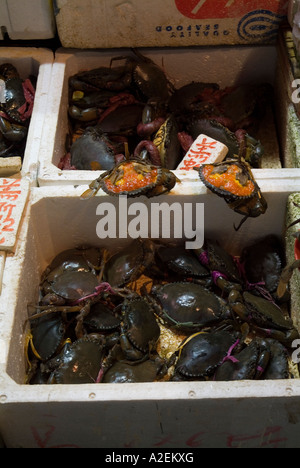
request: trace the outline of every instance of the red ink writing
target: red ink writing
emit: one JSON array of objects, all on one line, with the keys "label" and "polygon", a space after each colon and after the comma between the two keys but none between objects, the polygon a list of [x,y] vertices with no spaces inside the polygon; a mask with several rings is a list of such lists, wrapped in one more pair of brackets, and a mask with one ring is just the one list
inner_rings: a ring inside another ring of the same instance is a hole
[{"label": "red ink writing", "polygon": [[16,208],[18,200],[21,194],[20,186],[21,182],[20,180],[8,179],[3,179],[0,185],[0,232],[1,230],[0,244],[4,244],[6,240],[5,233],[14,232],[14,228],[15,222],[14,212]]}]

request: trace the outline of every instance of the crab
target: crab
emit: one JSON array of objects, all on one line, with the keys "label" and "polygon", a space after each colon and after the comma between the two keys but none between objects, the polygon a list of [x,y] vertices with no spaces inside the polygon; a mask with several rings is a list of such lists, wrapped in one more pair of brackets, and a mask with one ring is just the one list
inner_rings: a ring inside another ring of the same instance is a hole
[{"label": "crab", "polygon": [[100,189],[112,196],[119,196],[136,197],[144,195],[149,198],[161,195],[170,192],[179,181],[175,174],[166,169],[148,164],[140,160],[131,159],[120,163],[113,169],[103,174],[97,179],[90,184],[89,189],[82,194],[81,199],[88,199],[96,195]]},{"label": "crab", "polygon": [[112,364],[110,368],[106,371],[103,378],[101,382],[104,383],[132,383],[151,382],[158,381],[162,379],[166,373],[166,365],[164,361],[158,355],[154,358],[148,359],[142,362],[138,363],[133,363],[118,361]]},{"label": "crab", "polygon": [[44,362],[52,358],[59,349],[65,338],[66,324],[61,315],[55,314],[50,314],[35,320],[31,322],[31,329],[28,338],[29,349],[31,349],[33,355],[39,360]]},{"label": "crab", "polygon": [[87,336],[78,340],[72,344],[66,344],[60,356],[47,363],[44,367],[44,373],[49,369],[52,371],[48,381],[49,384],[81,384],[96,383],[105,353],[105,347],[103,341]]},{"label": "crab", "polygon": [[125,247],[118,252],[112,254],[105,264],[104,273],[104,280],[115,288],[125,286],[136,281],[153,262],[155,250],[152,242],[148,240],[142,241],[139,239],[133,241],[130,245]]},{"label": "crab", "polygon": [[100,269],[100,265],[102,257],[102,253],[100,249],[94,247],[86,246],[65,250],[56,255],[49,265],[47,267],[42,274],[41,284],[41,288],[44,294],[51,291],[51,283],[63,273],[72,271],[91,272],[95,274],[98,269]]},{"label": "crab", "polygon": [[224,359],[222,363],[218,368],[213,379],[216,381],[251,380],[257,380],[262,377],[269,363],[270,357],[270,351],[268,346],[257,339],[254,340],[247,346],[239,352]]},{"label": "crab", "polygon": [[167,78],[165,72],[149,58],[144,56],[136,49],[131,49],[135,56],[126,56],[114,57],[111,62],[125,59],[125,68],[127,76],[132,76],[132,83],[137,89],[139,94],[142,99],[159,98],[161,102],[168,101],[169,98],[174,89],[172,84]]},{"label": "crab", "polygon": [[2,84],[0,92],[3,86],[3,95],[0,104],[0,156],[2,157],[19,155],[22,158],[24,154],[29,124],[33,109],[35,94],[35,90],[33,85],[29,79],[23,81],[20,76],[16,68],[11,63],[5,63],[0,66],[0,85]]},{"label": "crab", "polygon": [[176,120],[172,114],[171,114],[162,125],[155,136],[153,142],[158,149],[161,161],[160,166],[170,170],[175,170],[181,161],[182,159],[181,148],[180,143],[178,138],[179,128],[177,124]]},{"label": "crab", "polygon": [[112,333],[117,330],[120,326],[121,319],[118,314],[111,309],[106,302],[99,301],[92,305],[88,314],[84,320],[84,325],[88,327],[90,331],[101,333]]},{"label": "crab", "polygon": [[211,282],[210,279],[210,271],[204,266],[201,263],[197,258],[192,251],[188,251],[184,246],[165,246],[159,246],[156,250],[155,274],[158,275],[164,272],[167,277],[170,275],[184,279],[193,279],[201,284],[209,286]]},{"label": "crab", "polygon": [[4,80],[5,88],[5,102],[0,104],[0,109],[2,112],[2,116],[6,117],[10,121],[22,125],[30,118],[32,113],[35,93],[34,87],[29,79],[23,82],[16,68],[11,63],[5,63],[0,66],[0,77],[3,82]]},{"label": "crab", "polygon": [[266,212],[268,206],[266,201],[261,192],[259,187],[256,182],[249,166],[243,158],[239,158],[214,164],[204,164],[199,168],[194,168],[199,174],[201,180],[207,188],[220,197],[224,198],[229,207],[238,213],[244,215],[243,219],[235,230],[239,230],[246,220],[250,217],[256,218]]},{"label": "crab", "polygon": [[173,380],[206,380],[206,378],[212,376],[218,367],[223,363],[225,359],[232,355],[233,351],[240,345],[239,335],[223,330],[209,333],[199,332],[187,338],[181,345],[176,353],[178,357],[175,368]]},{"label": "crab", "polygon": [[194,253],[197,257],[202,265],[207,268],[210,272],[215,284],[224,292],[229,292],[233,289],[239,289],[242,281],[240,275],[237,265],[233,257],[220,246],[217,242],[207,239],[204,245],[201,249],[195,250]]},{"label": "crab", "polygon": [[290,374],[289,367],[289,357],[288,352],[286,348],[283,344],[276,340],[267,337],[264,341],[267,345],[270,351],[270,359],[267,367],[264,373],[264,379],[271,380],[288,379]]},{"label": "crab", "polygon": [[230,309],[224,301],[212,292],[198,284],[185,282],[179,283],[171,283],[153,286],[149,299],[153,306],[156,313],[165,324],[178,331],[187,333],[197,331],[220,323],[230,318]]},{"label": "crab", "polygon": [[246,291],[241,296],[241,293],[237,291],[231,291],[229,298],[229,303],[234,313],[244,321],[250,324],[255,331],[263,334],[268,337],[277,339],[280,342],[287,346],[289,346],[293,341],[299,337],[299,333],[294,326],[292,319],[290,317],[286,317],[278,305],[264,298],[252,294]]},{"label": "crab", "polygon": [[121,331],[120,342],[123,353],[126,359],[133,361],[144,359],[145,356],[149,356],[155,349],[158,340],[160,335],[160,329],[149,303],[144,299],[139,297],[139,298],[124,301],[122,309]]},{"label": "crab", "polygon": [[271,235],[257,240],[243,249],[240,260],[240,265],[244,275],[247,289],[255,294],[264,295],[269,294],[276,298],[276,294],[284,264],[284,259],[283,248],[281,244],[280,239],[276,236]]},{"label": "crab", "polygon": [[106,135],[102,132],[100,128],[94,127],[88,127],[82,136],[73,143],[70,150],[71,160],[71,165],[80,170],[92,170],[96,165],[98,170],[110,170],[114,167],[116,162],[115,157],[115,152],[113,144]]}]

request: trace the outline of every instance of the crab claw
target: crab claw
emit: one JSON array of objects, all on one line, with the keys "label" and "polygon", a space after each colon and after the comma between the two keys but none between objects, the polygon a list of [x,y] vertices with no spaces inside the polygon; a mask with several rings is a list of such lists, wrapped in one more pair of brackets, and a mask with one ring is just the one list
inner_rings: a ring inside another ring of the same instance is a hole
[{"label": "crab claw", "polygon": [[300,260],[296,260],[295,262],[290,265],[289,265],[283,269],[278,287],[277,292],[278,297],[281,298],[285,295],[288,285],[288,284],[292,277],[293,273],[295,269],[300,268]]},{"label": "crab claw", "polygon": [[[88,188],[81,196],[80,199],[85,200],[87,200],[93,198],[97,194],[101,187],[100,181],[102,180],[103,176],[103,175],[93,181],[89,186],[89,190]],[[104,175],[105,176],[107,173],[104,174]]]}]

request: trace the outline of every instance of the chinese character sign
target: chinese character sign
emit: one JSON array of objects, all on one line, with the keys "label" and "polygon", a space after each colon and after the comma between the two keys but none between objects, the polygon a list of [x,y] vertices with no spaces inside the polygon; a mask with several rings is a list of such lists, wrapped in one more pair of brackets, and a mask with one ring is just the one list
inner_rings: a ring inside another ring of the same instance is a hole
[{"label": "chinese character sign", "polygon": [[229,151],[227,147],[223,144],[205,135],[200,135],[195,141],[189,150],[181,163],[176,170],[183,170],[187,171],[192,170],[196,167],[199,167],[203,164],[212,164],[220,162],[224,160]]},{"label": "chinese character sign", "polygon": [[18,179],[0,179],[0,249],[4,250],[8,250],[13,248],[16,242],[17,233],[29,192],[29,186],[27,181],[22,181]]}]

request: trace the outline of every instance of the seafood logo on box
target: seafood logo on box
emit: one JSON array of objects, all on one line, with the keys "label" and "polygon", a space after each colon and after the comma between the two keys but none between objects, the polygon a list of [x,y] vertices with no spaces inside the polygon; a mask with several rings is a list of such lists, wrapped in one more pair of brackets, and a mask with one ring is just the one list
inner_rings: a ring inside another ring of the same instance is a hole
[{"label": "seafood logo on box", "polygon": [[237,0],[175,0],[176,6],[180,12],[186,17],[196,20],[223,20],[228,19],[228,25],[230,25],[230,21],[235,19],[239,20],[237,31],[238,36],[245,42],[262,41],[271,42],[276,38],[280,24],[287,14],[287,8],[288,2],[285,0],[266,0],[263,2],[260,0],[247,0],[242,2]]},{"label": "seafood logo on box", "polygon": [[176,7],[184,16],[195,19],[208,19],[239,18],[243,17],[251,12],[257,11],[264,12],[268,10],[270,13],[274,13],[278,15],[286,15],[288,2],[285,0],[246,0],[242,2],[239,0],[175,0]]},{"label": "seafood logo on box", "polygon": [[6,102],[5,95],[6,88],[4,80],[0,79],[0,103],[4,103]]},{"label": "seafood logo on box", "polygon": [[186,249],[195,249],[202,248],[204,241],[204,203],[181,203],[177,202],[171,203],[165,202],[148,204],[141,202],[136,202],[129,204],[127,196],[120,196],[118,206],[109,202],[100,203],[97,208],[96,213],[100,218],[96,227],[97,236],[101,239],[164,239],[168,240],[175,239],[186,239]]}]

